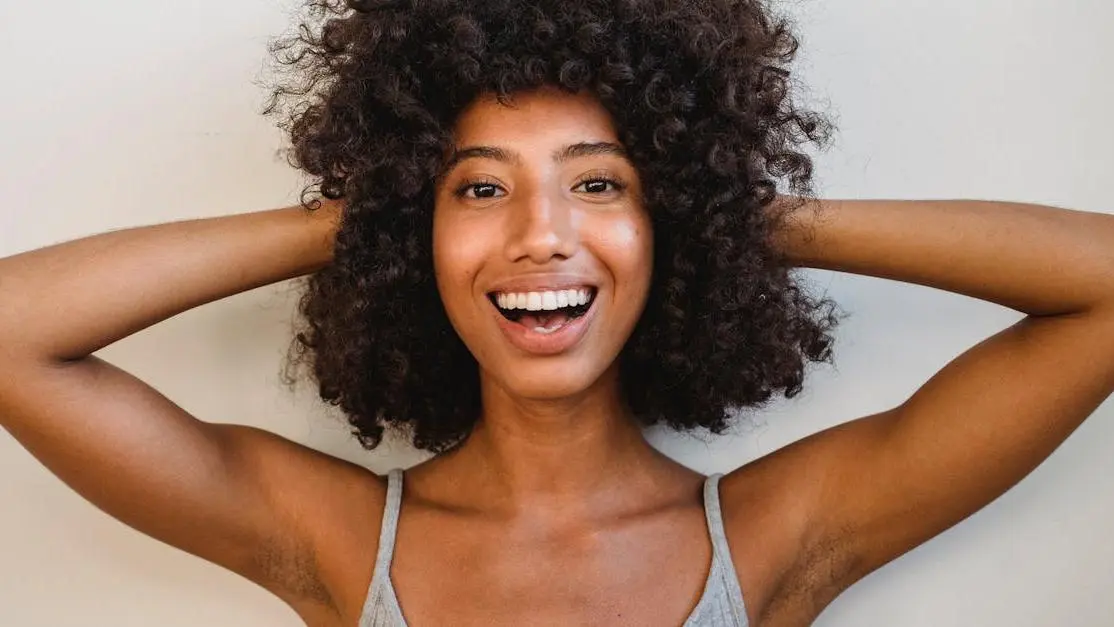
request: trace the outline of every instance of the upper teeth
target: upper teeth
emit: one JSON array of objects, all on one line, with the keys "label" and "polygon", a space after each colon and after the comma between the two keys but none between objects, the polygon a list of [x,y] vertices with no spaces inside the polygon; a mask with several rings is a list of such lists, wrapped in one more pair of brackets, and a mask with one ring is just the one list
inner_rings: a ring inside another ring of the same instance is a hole
[{"label": "upper teeth", "polygon": [[496,300],[499,307],[505,309],[522,309],[531,311],[552,310],[560,308],[587,304],[591,296],[591,289],[586,288],[553,291],[531,292],[501,292],[496,295]]}]

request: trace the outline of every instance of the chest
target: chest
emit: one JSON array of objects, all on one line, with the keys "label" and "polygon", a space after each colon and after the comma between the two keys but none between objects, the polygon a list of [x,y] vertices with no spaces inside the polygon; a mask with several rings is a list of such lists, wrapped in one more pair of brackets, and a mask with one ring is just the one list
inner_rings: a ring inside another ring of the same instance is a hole
[{"label": "chest", "polygon": [[[456,516],[430,508],[405,507],[400,521],[389,575],[399,610],[410,627],[437,625],[626,625],[679,627],[700,601],[708,580],[713,551],[702,506],[696,504],[598,527],[556,529],[544,524],[509,525]],[[746,514],[731,517],[728,540],[751,627],[808,627],[822,608],[811,602],[807,578],[796,577],[790,567],[794,552],[776,508],[744,503]],[[336,614],[319,621],[306,618],[310,627],[356,627],[373,573],[374,551],[353,551],[353,547],[375,547],[380,532],[362,520],[347,533],[335,535],[318,558],[324,563],[345,566],[329,571],[329,586],[337,603]]]},{"label": "chest", "polygon": [[605,525],[554,527],[542,523],[468,520],[438,512],[413,509],[400,524],[390,576],[399,606],[410,627],[433,625],[604,625],[675,626],[683,624],[703,594],[712,562],[712,549],[701,507],[675,509]]}]

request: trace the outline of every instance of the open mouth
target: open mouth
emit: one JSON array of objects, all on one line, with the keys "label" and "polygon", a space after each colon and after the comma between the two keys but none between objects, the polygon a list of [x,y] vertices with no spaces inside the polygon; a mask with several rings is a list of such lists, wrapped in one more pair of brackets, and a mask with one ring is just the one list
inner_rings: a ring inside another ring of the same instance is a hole
[{"label": "open mouth", "polygon": [[512,322],[517,323],[540,333],[551,333],[561,328],[569,322],[586,314],[593,305],[597,292],[595,287],[584,287],[577,289],[517,293],[503,292],[487,294],[490,300],[503,317]]}]

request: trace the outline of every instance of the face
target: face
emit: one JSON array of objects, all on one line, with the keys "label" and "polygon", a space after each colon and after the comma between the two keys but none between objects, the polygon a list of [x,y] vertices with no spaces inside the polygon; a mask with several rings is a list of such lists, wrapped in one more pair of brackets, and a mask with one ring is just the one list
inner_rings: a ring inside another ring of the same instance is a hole
[{"label": "face", "polygon": [[461,114],[454,131],[455,150],[437,186],[433,230],[434,262],[439,291],[452,325],[478,361],[485,384],[495,384],[513,397],[542,400],[573,397],[591,388],[612,367],[644,308],[651,275],[652,237],[649,219],[642,203],[639,175],[625,155],[607,111],[591,97],[546,89],[517,95],[509,107],[482,97]]}]

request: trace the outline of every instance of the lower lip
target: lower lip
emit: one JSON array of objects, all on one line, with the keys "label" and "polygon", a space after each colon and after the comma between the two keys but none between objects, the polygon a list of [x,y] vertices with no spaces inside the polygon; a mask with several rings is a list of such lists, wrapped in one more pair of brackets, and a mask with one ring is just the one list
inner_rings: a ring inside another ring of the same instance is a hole
[{"label": "lower lip", "polygon": [[554,355],[566,351],[578,343],[585,334],[589,324],[594,316],[596,308],[594,301],[592,305],[584,315],[571,319],[558,330],[548,333],[540,333],[519,323],[513,322],[505,317],[492,305],[498,325],[511,344],[524,352],[535,355]]}]

